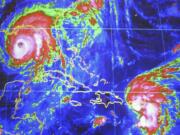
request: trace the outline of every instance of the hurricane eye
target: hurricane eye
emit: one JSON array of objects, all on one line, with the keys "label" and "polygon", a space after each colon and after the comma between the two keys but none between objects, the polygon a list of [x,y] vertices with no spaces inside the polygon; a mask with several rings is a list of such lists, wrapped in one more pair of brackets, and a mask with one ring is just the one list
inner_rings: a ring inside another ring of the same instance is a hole
[{"label": "hurricane eye", "polygon": [[21,36],[23,35],[16,37],[16,41],[12,48],[13,49],[12,52],[12,56],[16,59],[23,59],[24,57],[29,55],[33,52],[34,48],[34,43],[31,37],[25,36]]},{"label": "hurricane eye", "polygon": [[19,48],[22,48],[24,45],[24,43],[22,42],[20,42],[17,44]]}]

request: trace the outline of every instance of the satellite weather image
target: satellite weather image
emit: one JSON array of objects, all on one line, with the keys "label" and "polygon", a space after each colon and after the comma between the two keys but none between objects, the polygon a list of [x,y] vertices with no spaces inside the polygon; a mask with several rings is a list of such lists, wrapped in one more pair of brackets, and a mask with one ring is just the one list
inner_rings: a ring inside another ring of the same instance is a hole
[{"label": "satellite weather image", "polygon": [[180,135],[180,0],[0,0],[0,135]]}]

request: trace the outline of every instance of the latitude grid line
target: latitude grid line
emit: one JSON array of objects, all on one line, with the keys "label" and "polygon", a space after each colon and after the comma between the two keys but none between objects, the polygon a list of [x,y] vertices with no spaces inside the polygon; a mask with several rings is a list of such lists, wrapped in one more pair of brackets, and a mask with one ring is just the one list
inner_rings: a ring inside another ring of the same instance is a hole
[{"label": "latitude grid line", "polygon": [[[175,28],[177,29],[173,28],[167,28],[169,29],[161,28],[127,28],[129,27],[125,28],[121,27],[117,28],[107,27],[99,27],[94,29],[112,30],[126,30],[137,31],[135,30],[140,31],[142,30],[147,31],[180,31],[180,28]],[[67,30],[66,29],[68,30],[71,29],[69,30],[73,29],[71,30],[78,29],[88,29],[92,30],[93,28],[80,27],[76,27],[76,28],[71,27],[63,28],[65,27],[60,28],[52,27],[53,28],[48,27],[50,28],[46,27],[48,28],[44,27],[38,27],[34,28],[0,28],[0,32],[2,32],[6,30],[11,30],[16,29],[14,30],[18,29],[16,30],[27,29],[50,29],[55,30],[53,29],[57,30],[61,30],[63,29]]]},{"label": "latitude grid line", "polygon": [[[95,93],[99,91],[102,92],[108,92],[121,93],[125,93],[124,90],[120,91],[109,91],[105,90],[107,91],[100,90],[102,91],[99,90],[97,91],[62,91],[65,93],[82,94],[83,93]],[[161,92],[148,92],[150,93],[146,92],[130,92],[133,93],[142,93],[146,94],[157,93],[163,93]],[[5,90],[5,92],[10,93],[15,93],[19,92],[19,90],[13,91],[9,91]],[[46,91],[34,91],[31,93],[46,93]],[[50,93],[59,93],[59,91],[50,91]],[[178,92],[177,90],[176,93],[180,93],[180,91]],[[2,91],[1,89],[0,91]],[[1,94],[0,96],[1,98]]]}]

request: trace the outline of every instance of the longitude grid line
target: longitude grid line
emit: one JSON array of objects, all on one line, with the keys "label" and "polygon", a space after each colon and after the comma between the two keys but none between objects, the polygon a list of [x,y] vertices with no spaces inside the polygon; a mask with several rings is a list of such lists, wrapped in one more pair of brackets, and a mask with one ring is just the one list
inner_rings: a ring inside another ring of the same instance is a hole
[{"label": "longitude grid line", "polygon": [[[6,118],[5,118],[7,123],[8,117],[7,119],[7,117],[8,111],[7,113],[8,109],[8,101],[7,97],[5,103],[6,105],[6,109],[5,107],[6,110],[5,109],[6,112]],[[5,130],[7,130],[7,125],[6,124],[7,124],[6,122],[5,127]]]},{"label": "longitude grid line", "polygon": [[[55,91],[55,92],[58,92],[58,95],[59,95],[59,107],[60,107],[60,110],[59,111],[60,111],[60,116],[64,114],[62,114],[62,104],[61,104],[61,99],[63,95],[62,94],[64,94],[64,91],[62,90],[62,92],[59,93],[58,91]],[[61,41],[60,41],[60,37],[57,36],[58,38],[57,40],[59,40],[59,41],[57,41],[61,49],[62,49],[61,47],[62,47]],[[60,118],[60,128],[63,128],[63,122],[62,122],[62,117],[59,117]],[[58,29],[54,28],[55,29],[55,33],[58,33],[59,34],[58,32]],[[60,43],[60,44],[59,43]],[[63,93],[62,92],[63,92]],[[60,130],[61,130],[61,129]]]},{"label": "longitude grid line", "polygon": [[[164,34],[162,30],[161,31],[161,39],[164,53],[165,53],[165,47]],[[157,2],[158,15],[159,19],[160,26],[162,26],[162,21],[160,16],[160,12],[159,3]],[[166,61],[166,56],[164,54],[164,60]]]},{"label": "longitude grid line", "polygon": [[[110,39],[111,41],[110,40],[111,46],[111,63],[112,65],[111,66],[112,78],[111,77],[112,81],[112,86],[111,91],[114,92],[114,73],[113,69],[114,65],[114,49],[113,42],[114,44],[113,39],[113,30],[117,30],[117,28],[112,28],[112,24],[111,22],[110,25],[111,28],[109,29],[111,33],[110,32],[111,36],[110,38],[112,39]],[[116,135],[116,129],[114,125],[114,121],[115,122],[113,117],[113,125],[112,123],[113,127],[113,135]],[[113,17],[111,13],[110,18],[110,20],[113,20]],[[115,113],[115,104],[113,104],[113,109]],[[109,12],[112,12],[112,10],[111,8]],[[107,28],[101,28],[105,30]]]},{"label": "longitude grid line", "polygon": [[[111,28],[106,30],[110,30],[111,34],[110,32],[111,36],[110,37],[111,42],[110,40],[111,46],[111,62],[112,66],[111,64],[112,79],[111,77],[112,81],[112,86],[111,90],[114,94],[115,91],[114,90],[114,70],[113,70],[115,62],[114,59],[115,55],[114,57],[115,53],[114,55],[114,47],[113,42],[114,44],[113,39],[113,30],[117,30],[117,28],[112,28],[112,22],[111,24],[110,22],[110,26]],[[114,130],[113,135],[116,135],[116,129],[114,125],[115,121],[114,117],[113,120],[113,132]],[[113,20],[113,17],[111,13],[110,18],[110,20]],[[115,104],[113,104],[113,109],[115,113]],[[111,10],[113,9],[110,9],[110,12],[113,12]],[[105,30],[107,28],[101,28]]]},{"label": "longitude grid line", "polygon": [[[60,116],[62,115],[62,111],[61,108],[62,110],[61,105],[61,101],[62,93],[60,93],[60,100],[59,98],[60,102],[59,100],[60,112]],[[63,128],[62,119],[62,117],[60,117],[60,124],[60,128]],[[63,91],[63,93],[64,93],[64,92]]]},{"label": "longitude grid line", "polygon": [[[111,56],[112,54],[111,58],[112,56],[111,60],[112,64],[111,62],[112,66],[111,64],[112,68],[111,70],[113,71],[111,71],[112,73],[112,90],[115,94],[114,85],[114,71],[113,70],[115,63],[114,58],[115,58],[114,54],[115,56],[114,51],[114,49],[113,42],[114,44],[113,39],[113,30],[115,29],[110,29],[111,33],[111,40],[110,38],[111,42],[110,41],[111,45]],[[116,127],[114,126],[115,120],[113,117],[113,123],[114,133],[112,134],[116,135]],[[115,104],[113,104],[113,105],[114,113],[116,109],[115,108]]]}]

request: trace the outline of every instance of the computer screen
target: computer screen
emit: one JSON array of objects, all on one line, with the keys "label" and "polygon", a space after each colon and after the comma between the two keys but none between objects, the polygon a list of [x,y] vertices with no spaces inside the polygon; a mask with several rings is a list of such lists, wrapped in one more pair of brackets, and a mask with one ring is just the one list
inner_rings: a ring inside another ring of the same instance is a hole
[{"label": "computer screen", "polygon": [[75,0],[0,0],[0,135],[180,135],[180,64],[180,0]]}]

